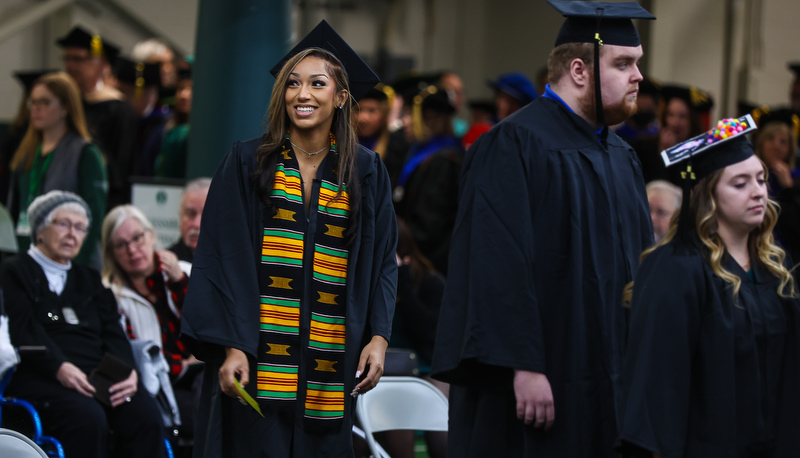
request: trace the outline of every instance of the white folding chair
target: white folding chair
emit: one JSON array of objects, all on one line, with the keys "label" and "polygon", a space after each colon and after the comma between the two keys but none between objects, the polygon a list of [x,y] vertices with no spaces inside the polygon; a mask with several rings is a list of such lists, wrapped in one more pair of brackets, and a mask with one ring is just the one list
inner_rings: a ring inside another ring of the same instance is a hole
[{"label": "white folding chair", "polygon": [[380,431],[398,430],[448,431],[448,400],[437,388],[425,380],[414,377],[400,377],[386,376],[381,378],[377,386],[357,399],[356,412],[372,454],[376,458],[389,458],[374,438],[373,434]]}]

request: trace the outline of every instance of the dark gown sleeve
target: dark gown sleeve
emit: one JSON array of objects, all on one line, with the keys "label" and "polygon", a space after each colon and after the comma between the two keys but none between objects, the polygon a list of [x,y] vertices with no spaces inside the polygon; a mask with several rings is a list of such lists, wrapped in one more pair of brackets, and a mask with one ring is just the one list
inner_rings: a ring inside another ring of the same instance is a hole
[{"label": "dark gown sleeve", "polygon": [[7,314],[9,318],[9,326],[11,341],[15,347],[28,346],[43,346],[47,350],[43,352],[33,352],[25,355],[26,365],[45,377],[54,379],[61,364],[69,360],[60,349],[49,337],[43,328],[36,320],[33,313],[35,293],[32,288],[36,285],[46,281],[43,273],[40,277],[32,274],[31,269],[24,269],[22,260],[18,259],[3,266],[2,275],[2,286]]},{"label": "dark gown sleeve", "polygon": [[[411,176],[416,182],[413,187],[414,197],[410,208],[406,209],[406,220],[420,248],[439,271],[446,275],[451,236],[455,221],[458,204],[458,184],[463,152],[456,150],[436,154],[426,163],[421,165],[415,173],[418,177]],[[412,192],[409,185],[405,191]]]},{"label": "dark gown sleeve", "polygon": [[[253,231],[257,231],[260,223],[260,207],[256,193],[250,189],[249,180],[253,151],[257,146],[253,140],[245,144],[237,142],[223,160],[212,180],[204,209],[198,246],[196,250],[186,298],[182,312],[181,332],[189,349],[199,359],[224,359],[224,347],[237,348],[251,355],[257,354],[258,336],[258,292]],[[245,158],[244,149],[249,153]]]},{"label": "dark gown sleeve", "polygon": [[[374,188],[369,191],[374,193],[375,242],[372,260],[372,273],[377,272],[377,278],[369,302],[369,323],[371,336],[381,335],[388,341],[391,335],[392,320],[394,313],[396,297],[397,275],[397,263],[395,254],[397,242],[397,225],[391,197],[391,192],[389,176],[384,165],[377,154],[373,153],[373,166],[376,171]],[[361,218],[367,217],[366,208],[362,208]],[[367,192],[366,188],[362,188],[362,193]]]},{"label": "dark gown sleeve", "polygon": [[651,457],[653,452],[659,453],[663,458],[684,456],[689,418],[692,367],[693,354],[698,342],[701,305],[706,302],[702,260],[700,256],[677,256],[669,245],[652,252],[644,261],[636,277],[631,310],[630,330],[624,380],[627,395],[620,437],[620,450],[624,456]]},{"label": "dark gown sleeve", "polygon": [[533,272],[535,243],[548,243],[534,239],[533,219],[535,204],[532,200],[532,171],[526,158],[541,152],[527,151],[520,145],[540,145],[534,138],[525,138],[513,128],[496,128],[478,139],[467,154],[461,179],[459,209],[453,236],[445,294],[439,321],[432,370],[435,377],[448,382],[463,385],[511,388],[511,368],[546,373],[542,325]]}]

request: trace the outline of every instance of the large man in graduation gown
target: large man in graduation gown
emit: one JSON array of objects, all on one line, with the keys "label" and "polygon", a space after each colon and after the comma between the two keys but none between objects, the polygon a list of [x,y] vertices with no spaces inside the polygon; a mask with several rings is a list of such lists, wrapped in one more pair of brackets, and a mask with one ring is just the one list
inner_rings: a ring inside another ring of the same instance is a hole
[{"label": "large man in graduation gown", "polygon": [[[450,457],[613,457],[621,398],[620,380],[627,328],[627,314],[620,304],[623,287],[633,279],[640,253],[652,243],[652,230],[640,165],[634,151],[607,127],[625,120],[635,109],[637,86],[642,77],[636,65],[643,53],[637,31],[629,18],[654,18],[635,3],[550,2],[567,16],[549,60],[550,83],[547,92],[479,138],[467,154],[462,173],[459,211],[453,236],[448,281],[440,317],[433,364],[434,377],[451,383]],[[596,31],[603,43],[595,42]]]}]

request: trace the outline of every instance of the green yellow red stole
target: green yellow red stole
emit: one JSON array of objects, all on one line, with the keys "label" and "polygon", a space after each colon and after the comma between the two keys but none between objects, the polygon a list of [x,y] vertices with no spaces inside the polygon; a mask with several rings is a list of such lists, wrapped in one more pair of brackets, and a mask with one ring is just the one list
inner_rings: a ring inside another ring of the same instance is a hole
[{"label": "green yellow red stole", "polygon": [[287,137],[277,162],[271,200],[272,208],[264,207],[264,225],[259,273],[260,302],[260,336],[257,363],[257,398],[263,408],[294,408],[297,401],[304,404],[304,422],[307,430],[332,431],[341,426],[345,401],[344,378],[347,267],[349,254],[343,235],[349,224],[350,207],[346,189],[337,199],[338,183],[336,171],[338,160],[335,147],[335,139],[331,133],[331,150],[321,164],[321,177],[314,180],[310,209],[306,210],[302,197],[303,186],[296,156]]}]

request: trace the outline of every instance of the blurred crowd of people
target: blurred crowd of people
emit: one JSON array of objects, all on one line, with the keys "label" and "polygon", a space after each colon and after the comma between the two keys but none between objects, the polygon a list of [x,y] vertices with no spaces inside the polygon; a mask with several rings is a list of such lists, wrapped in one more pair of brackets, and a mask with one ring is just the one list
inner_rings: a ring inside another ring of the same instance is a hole
[{"label": "blurred crowd of people", "polygon": [[[192,97],[191,57],[180,58],[164,43],[155,39],[140,42],[124,57],[116,45],[78,26],[56,42],[63,50],[64,69],[15,73],[26,91],[0,150],[0,200],[11,212],[23,259],[3,269],[2,289],[17,301],[10,314],[24,317],[24,325],[12,326],[12,339],[16,345],[45,345],[52,350],[46,358],[24,360],[8,393],[51,403],[44,422],[78,456],[100,456],[107,447],[108,429],[151,428],[161,434],[170,428],[191,439],[203,365],[188,352],[179,335],[181,315],[210,178],[195,179],[186,185],[179,213],[181,238],[165,251],[157,249],[154,225],[131,202],[131,177],[185,178]],[[359,143],[378,154],[388,171],[399,229],[397,304],[390,347],[412,349],[419,358],[422,376],[429,374],[440,306],[447,278],[450,243],[457,216],[461,171],[466,151],[482,135],[545,92],[547,80],[546,68],[534,81],[521,72],[504,73],[486,81],[495,98],[486,100],[468,98],[461,77],[451,70],[405,76],[370,90],[353,108]],[[640,162],[656,241],[663,238],[682,202],[681,179],[665,168],[661,152],[709,129],[713,95],[689,84],[662,84],[653,77],[639,82],[636,113],[613,130],[634,148]],[[800,105],[800,66],[789,65],[795,74],[788,107],[772,107],[743,104],[738,111],[751,113],[759,128],[754,139],[755,152],[769,168],[769,194],[782,205],[775,236],[794,261],[800,259],[800,172],[797,164]],[[93,395],[87,376],[104,361],[101,348],[138,370],[119,384],[119,395],[110,402],[129,409],[128,421],[117,418],[122,411],[88,404],[79,395]],[[96,303],[98,310],[84,329],[58,328],[74,319],[65,312],[61,324],[35,297],[62,302],[64,310]],[[146,457],[164,445],[120,433],[119,443],[139,443]],[[386,439],[391,456],[414,456],[409,441]],[[431,457],[444,456],[444,439],[429,439]],[[153,423],[142,427],[138,422],[145,411]],[[27,301],[38,304],[29,311],[19,311]],[[82,365],[67,363],[78,353]],[[52,400],[57,396],[70,399],[62,405]],[[103,273],[97,279],[86,268]],[[127,336],[133,350],[122,344]],[[436,383],[447,394],[447,384]],[[143,389],[150,397],[136,396]]]}]

